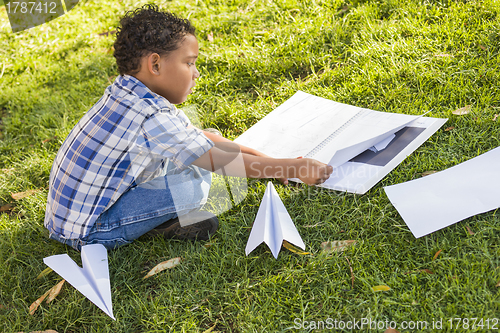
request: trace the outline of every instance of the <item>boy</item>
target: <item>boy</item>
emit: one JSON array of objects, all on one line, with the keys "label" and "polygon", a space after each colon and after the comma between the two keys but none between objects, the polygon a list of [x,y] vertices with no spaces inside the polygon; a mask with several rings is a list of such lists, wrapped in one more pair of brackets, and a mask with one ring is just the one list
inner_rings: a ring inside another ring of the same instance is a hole
[{"label": "boy", "polygon": [[[122,19],[116,37],[114,54],[120,74],[112,85],[107,88],[103,96],[85,115],[72,130],[58,152],[51,171],[45,222],[52,238],[79,250],[85,244],[100,243],[110,249],[130,242],[148,232],[183,239],[208,239],[218,227],[217,217],[199,210],[206,200],[211,178],[210,172],[223,169],[227,175],[256,178],[298,178],[308,184],[321,184],[332,174],[332,167],[311,159],[274,159],[252,149],[237,145],[219,135],[193,127],[185,115],[173,105],[184,102],[200,76],[195,64],[198,54],[198,45],[193,27],[189,21],[159,10],[155,5],[147,5],[125,15]],[[240,160],[240,167],[230,162]]]}]

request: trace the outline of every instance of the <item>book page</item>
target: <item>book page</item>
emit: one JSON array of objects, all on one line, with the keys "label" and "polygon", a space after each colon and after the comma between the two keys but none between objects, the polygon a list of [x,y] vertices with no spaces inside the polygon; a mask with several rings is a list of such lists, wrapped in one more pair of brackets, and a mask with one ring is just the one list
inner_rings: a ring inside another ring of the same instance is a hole
[{"label": "book page", "polygon": [[272,157],[279,158],[293,158],[306,155],[329,136],[361,111],[361,108],[339,103],[298,91],[292,97],[269,114],[235,140],[238,143],[258,150]]}]

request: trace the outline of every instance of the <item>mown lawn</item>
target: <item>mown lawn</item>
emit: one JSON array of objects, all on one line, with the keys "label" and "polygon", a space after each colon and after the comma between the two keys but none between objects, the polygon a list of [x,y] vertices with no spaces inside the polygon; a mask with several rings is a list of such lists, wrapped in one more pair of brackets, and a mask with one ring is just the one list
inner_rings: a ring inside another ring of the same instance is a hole
[{"label": "mown lawn", "polygon": [[[313,330],[315,321],[361,321],[428,322],[428,328],[398,329],[402,332],[433,331],[432,322],[442,320],[443,331],[450,331],[450,318],[456,329],[458,321],[452,318],[483,318],[483,327],[475,325],[475,331],[493,331],[500,309],[500,216],[498,210],[478,215],[420,239],[415,239],[384,193],[383,187],[421,177],[422,172],[446,169],[500,145],[500,119],[493,120],[500,111],[500,2],[494,0],[474,1],[393,0],[361,1],[223,0],[171,1],[156,3],[192,21],[197,28],[201,54],[197,64],[202,75],[195,91],[181,107],[197,112],[202,127],[216,127],[232,140],[299,90],[341,102],[381,111],[416,114],[431,110],[428,116],[450,118],[439,131],[364,196],[300,187],[274,184],[312,255],[298,255],[283,249],[276,261],[264,245],[245,257],[244,249],[267,182],[249,179],[248,194],[243,202],[220,216],[220,230],[209,243],[144,238],[108,253],[115,322],[67,283],[52,304],[43,303],[34,315],[29,315],[28,306],[61,279],[54,273],[35,279],[44,268],[43,257],[66,252],[80,265],[80,253],[48,239],[43,223],[50,167],[58,148],[75,123],[98,99],[117,74],[112,53],[113,33],[120,15],[147,2],[126,0],[96,1],[87,0],[53,22],[16,34],[11,32],[4,6],[0,10],[0,208],[0,320],[4,332],[32,331],[53,329],[59,332],[202,332],[213,327],[213,332],[265,332]],[[142,277],[157,263],[178,256],[183,258],[181,265],[143,281]],[[322,254],[320,244],[329,240],[357,240],[356,244],[342,253]],[[452,111],[470,104],[473,112],[463,116],[453,116]],[[10,193],[37,190],[25,199],[14,200]],[[371,286],[389,285],[390,291],[373,292]],[[332,331],[370,331],[366,324],[363,329],[336,329]],[[458,327],[463,332],[467,328],[462,320]]]}]

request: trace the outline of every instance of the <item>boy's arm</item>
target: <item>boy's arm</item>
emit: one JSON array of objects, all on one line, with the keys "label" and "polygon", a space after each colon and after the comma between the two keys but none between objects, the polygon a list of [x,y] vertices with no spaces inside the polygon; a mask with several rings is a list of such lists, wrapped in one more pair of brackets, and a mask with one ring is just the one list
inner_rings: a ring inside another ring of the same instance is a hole
[{"label": "boy's arm", "polygon": [[231,141],[220,140],[215,142],[215,146],[206,153],[193,162],[193,164],[200,167],[213,172],[222,172],[226,175],[231,176],[250,178],[297,178],[309,185],[317,185],[322,183],[327,179],[333,171],[332,167],[313,159],[306,158],[298,159],[277,159],[269,157],[258,156],[247,153],[241,152],[239,146]]},{"label": "boy's arm", "polygon": [[241,152],[247,154],[257,156],[268,157],[270,157],[259,151],[252,148],[247,147],[232,141],[220,135],[208,132],[202,130],[203,132],[211,141],[216,142],[232,143],[238,145],[240,149]]},{"label": "boy's arm", "polygon": [[[239,146],[241,152],[246,154],[263,157],[271,157],[255,149],[248,147],[245,146],[232,141],[220,135],[215,134],[210,132],[207,132],[202,130],[203,132],[210,140],[214,142],[218,142],[233,143]],[[284,177],[279,177],[279,179],[283,184],[287,185],[288,183],[288,178]]]}]

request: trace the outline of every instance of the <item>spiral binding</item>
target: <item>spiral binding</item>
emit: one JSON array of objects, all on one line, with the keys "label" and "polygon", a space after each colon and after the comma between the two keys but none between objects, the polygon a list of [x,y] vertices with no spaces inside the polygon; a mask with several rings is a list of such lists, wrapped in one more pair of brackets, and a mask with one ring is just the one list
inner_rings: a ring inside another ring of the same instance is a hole
[{"label": "spiral binding", "polygon": [[363,109],[359,111],[339,128],[334,132],[331,134],[317,146],[307,154],[304,157],[309,158],[313,156],[322,149],[335,138],[349,126],[358,118],[364,114],[365,114],[364,110]]}]

